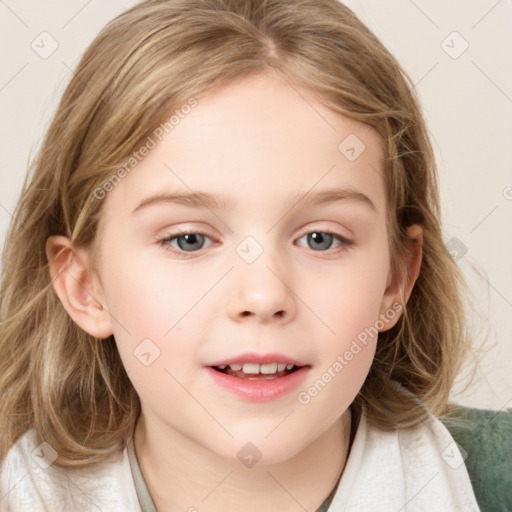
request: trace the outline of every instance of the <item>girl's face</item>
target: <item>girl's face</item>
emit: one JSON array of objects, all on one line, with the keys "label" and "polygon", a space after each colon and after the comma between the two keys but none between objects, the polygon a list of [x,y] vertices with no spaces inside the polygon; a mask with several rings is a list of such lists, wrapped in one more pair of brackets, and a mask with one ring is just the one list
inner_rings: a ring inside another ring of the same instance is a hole
[{"label": "girl's face", "polygon": [[[368,373],[376,347],[375,329],[386,330],[397,322],[396,295],[387,285],[390,271],[382,156],[377,135],[371,128],[326,109],[311,96],[268,74],[239,80],[206,96],[196,98],[198,102],[125,178],[107,194],[99,230],[99,273],[103,303],[110,314],[111,326],[124,366],[141,399],[144,422],[155,431],[181,436],[224,458],[234,459],[254,450],[265,464],[285,461],[301,451],[336,423],[358,393]],[[302,367],[295,371],[281,370],[286,363]]]}]

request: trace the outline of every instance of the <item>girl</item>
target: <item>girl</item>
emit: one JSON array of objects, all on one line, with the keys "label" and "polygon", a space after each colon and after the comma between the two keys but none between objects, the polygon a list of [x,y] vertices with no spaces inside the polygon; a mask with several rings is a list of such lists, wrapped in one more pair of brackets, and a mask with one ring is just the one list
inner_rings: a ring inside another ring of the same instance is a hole
[{"label": "girl", "polygon": [[461,299],[462,277],[442,242],[435,164],[425,124],[409,78],[386,49],[350,10],[335,0],[147,0],[110,22],[87,49],[62,99],[25,184],[5,246],[1,298],[1,502],[3,510],[212,511],[479,510],[460,451],[438,417],[448,412],[447,398],[468,343]]}]

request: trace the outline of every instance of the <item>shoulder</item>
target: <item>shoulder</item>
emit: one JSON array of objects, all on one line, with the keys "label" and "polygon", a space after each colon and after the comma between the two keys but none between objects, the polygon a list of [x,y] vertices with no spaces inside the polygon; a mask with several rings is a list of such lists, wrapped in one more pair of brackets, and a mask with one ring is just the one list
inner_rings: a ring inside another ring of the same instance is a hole
[{"label": "shoulder", "polygon": [[460,406],[454,409],[450,415],[441,419],[457,443],[464,457],[466,466],[478,501],[483,511],[492,510],[512,510],[512,409],[499,411],[479,409]]},{"label": "shoulder", "polygon": [[467,471],[464,465],[463,459],[450,433],[436,417],[429,415],[428,420],[415,427],[390,430],[382,430],[371,423],[363,411],[343,474],[336,494],[329,510],[364,510],[368,511],[399,510],[439,510],[440,505],[445,511],[475,511],[479,510]]},{"label": "shoulder", "polygon": [[33,512],[71,510],[78,512],[96,510],[104,512],[123,510],[130,512],[140,512],[126,451],[120,452],[106,462],[83,468],[60,468],[53,464],[57,456],[57,452],[48,443],[39,441],[36,431],[32,429],[23,434],[10,449],[0,468],[0,512],[29,510]]}]

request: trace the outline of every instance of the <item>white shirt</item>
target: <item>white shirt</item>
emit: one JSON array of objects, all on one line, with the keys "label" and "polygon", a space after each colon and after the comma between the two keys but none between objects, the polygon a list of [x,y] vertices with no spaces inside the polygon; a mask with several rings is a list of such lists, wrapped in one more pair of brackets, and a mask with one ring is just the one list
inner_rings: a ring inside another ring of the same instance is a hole
[{"label": "white shirt", "polygon": [[10,450],[2,466],[0,477],[0,512],[83,512],[87,511],[108,512],[141,512],[131,473],[126,449],[112,457],[110,461],[85,468],[64,469],[51,464],[54,458],[54,450],[48,445],[36,443],[36,430],[32,429],[24,434]]},{"label": "white shirt", "polygon": [[[369,426],[363,412],[345,469],[328,512],[419,512],[437,510],[445,512],[475,512],[479,510],[461,454],[449,432],[439,420],[432,416],[429,423],[417,429],[386,432]],[[134,477],[141,476],[132,447],[126,448],[108,461],[83,469],[63,469],[54,465],[55,453],[49,445],[37,443],[34,429],[23,435],[10,450],[1,468],[0,479],[0,512],[145,512],[151,510],[152,503],[143,480],[139,477],[136,489]],[[129,454],[135,466],[131,468]],[[139,504],[138,493],[143,504]]]}]

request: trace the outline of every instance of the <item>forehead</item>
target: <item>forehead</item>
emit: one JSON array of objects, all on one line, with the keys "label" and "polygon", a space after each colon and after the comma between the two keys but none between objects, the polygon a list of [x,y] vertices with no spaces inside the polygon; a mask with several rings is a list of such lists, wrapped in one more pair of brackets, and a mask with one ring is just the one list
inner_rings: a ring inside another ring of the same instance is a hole
[{"label": "forehead", "polygon": [[235,207],[257,210],[267,206],[270,198],[283,205],[288,198],[340,186],[356,190],[370,197],[380,212],[385,212],[382,142],[377,132],[370,127],[326,108],[309,92],[293,86],[279,77],[263,74],[243,78],[208,93],[195,97],[198,105],[179,117],[179,121],[145,157],[108,195],[106,208],[110,213],[117,212],[126,215],[132,212],[144,198],[163,192],[187,193],[200,191],[221,197],[223,203]]}]

